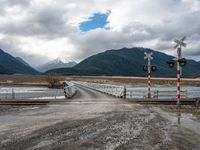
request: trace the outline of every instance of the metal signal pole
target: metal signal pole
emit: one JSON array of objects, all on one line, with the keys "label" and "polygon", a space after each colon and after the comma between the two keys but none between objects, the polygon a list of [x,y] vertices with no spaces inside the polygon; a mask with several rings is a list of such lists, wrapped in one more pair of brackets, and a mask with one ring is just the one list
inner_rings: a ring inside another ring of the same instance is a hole
[{"label": "metal signal pole", "polygon": [[151,98],[151,74],[150,76],[151,72],[151,60],[154,58],[150,55],[153,55],[153,53],[145,53],[147,52],[144,53],[145,55],[144,59],[147,59],[148,61],[148,98]]}]

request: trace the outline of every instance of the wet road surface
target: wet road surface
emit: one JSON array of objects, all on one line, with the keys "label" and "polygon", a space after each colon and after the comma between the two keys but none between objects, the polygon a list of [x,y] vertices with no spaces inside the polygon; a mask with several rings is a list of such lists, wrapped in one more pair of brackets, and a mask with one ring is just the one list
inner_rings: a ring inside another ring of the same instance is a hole
[{"label": "wet road surface", "polygon": [[61,149],[123,149],[178,149],[184,150],[191,149],[200,149],[200,136],[199,131],[200,123],[193,118],[190,122],[184,122],[184,118],[177,117],[176,114],[171,113],[167,113],[157,108],[124,102],[122,99],[117,99],[113,97],[93,90],[78,86],[78,91],[76,95],[73,99],[65,100],[69,102],[57,105],[38,106],[30,107],[18,107],[12,108],[6,111],[6,108],[1,108],[2,112],[0,114],[0,150],[14,149],[18,150],[29,149],[42,149],[46,150]]}]

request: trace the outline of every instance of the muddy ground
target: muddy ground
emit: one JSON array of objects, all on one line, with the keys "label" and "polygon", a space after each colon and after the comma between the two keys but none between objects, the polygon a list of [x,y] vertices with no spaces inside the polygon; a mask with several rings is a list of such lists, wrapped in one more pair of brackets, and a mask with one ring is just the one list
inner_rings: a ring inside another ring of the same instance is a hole
[{"label": "muddy ground", "polygon": [[188,129],[175,122],[173,122],[164,118],[156,111],[152,108],[147,108],[142,106],[138,106],[134,110],[122,111],[114,111],[105,113],[97,114],[101,116],[94,117],[85,119],[84,118],[80,119],[65,120],[59,123],[47,126],[44,128],[39,129],[24,136],[15,137],[15,136],[11,139],[5,140],[6,137],[1,136],[1,143],[0,148],[1,150],[8,149],[15,149],[19,150],[28,149],[42,149],[47,150],[52,149],[147,149],[145,150],[154,149],[170,149],[185,150],[200,149],[200,138],[198,134],[190,129]]},{"label": "muddy ground", "polygon": [[164,110],[159,106],[150,106],[135,104],[119,99],[115,99],[112,97],[99,92],[79,87],[77,95],[66,103],[42,106],[26,107],[21,106],[17,108],[9,106],[0,107],[0,111],[4,110],[0,115],[0,150],[16,150],[35,149],[39,150],[72,149],[92,149],[107,150],[136,149],[147,150],[151,149],[158,150],[200,150],[200,121],[197,116],[191,115],[193,114],[162,111]]}]

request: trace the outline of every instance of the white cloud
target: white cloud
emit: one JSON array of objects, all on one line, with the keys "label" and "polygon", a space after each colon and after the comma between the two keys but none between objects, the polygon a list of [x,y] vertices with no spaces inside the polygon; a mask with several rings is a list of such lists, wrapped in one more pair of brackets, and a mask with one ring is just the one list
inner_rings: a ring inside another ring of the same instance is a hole
[{"label": "white cloud", "polygon": [[[37,65],[45,61],[59,57],[66,57],[79,61],[91,55],[107,49],[113,49],[125,47],[140,46],[152,48],[170,54],[174,54],[172,40],[176,37],[188,36],[187,40],[188,46],[184,53],[187,57],[191,58],[200,59],[200,53],[199,49],[200,43],[200,0],[154,0],[156,1],[142,0],[138,1],[132,0],[92,0],[94,1],[86,0],[83,1],[77,0],[0,0],[0,48],[4,49],[12,54],[24,57],[26,60],[32,64]],[[80,23],[86,20],[95,13],[105,13],[109,10],[111,12],[108,18],[108,26],[111,30],[98,29],[83,33],[78,28]],[[32,60],[30,56],[34,56]]]}]

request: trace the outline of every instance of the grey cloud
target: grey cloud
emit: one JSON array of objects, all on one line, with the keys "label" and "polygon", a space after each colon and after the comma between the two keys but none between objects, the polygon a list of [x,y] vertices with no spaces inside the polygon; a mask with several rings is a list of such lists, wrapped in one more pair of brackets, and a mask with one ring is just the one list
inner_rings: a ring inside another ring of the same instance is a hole
[{"label": "grey cloud", "polygon": [[42,64],[44,64],[50,61],[50,58],[44,56],[37,54],[39,55],[35,54],[30,54],[24,53],[19,56],[22,58],[32,66],[35,68],[36,68]]},{"label": "grey cloud", "polygon": [[185,56],[195,57],[199,57],[200,59],[200,40],[196,43],[195,41],[195,43],[189,39],[188,40],[187,47],[183,49],[185,50],[183,52]]},{"label": "grey cloud", "polygon": [[97,29],[84,34],[71,37],[71,42],[75,45],[76,45],[78,50],[76,56],[77,59],[82,59],[88,57],[88,56],[102,51],[108,49],[116,49],[124,47],[133,47],[138,42],[145,41],[151,39],[152,35],[147,31],[150,30],[146,28],[141,26],[136,25],[129,25],[125,27],[124,27],[121,32],[102,29]]},{"label": "grey cloud", "polygon": [[[123,27],[120,31],[98,29],[84,33],[81,33],[77,27],[70,24],[71,17],[75,16],[80,18],[81,12],[86,13],[98,12],[100,9],[94,10],[92,7],[97,3],[93,2],[67,1],[61,0],[55,5],[49,5],[38,8],[31,6],[28,0],[3,0],[4,6],[8,6],[12,7],[12,5],[24,6],[29,7],[25,10],[28,16],[17,21],[15,20],[7,20],[7,23],[0,23],[0,33],[5,35],[17,37],[20,36],[35,36],[39,39],[43,40],[43,38],[50,39],[66,37],[75,48],[74,56],[71,56],[77,60],[81,60],[93,54],[109,49],[116,49],[124,47],[142,46],[146,47],[145,43],[156,41],[151,48],[155,48],[157,50],[165,52],[173,47],[172,41],[176,38],[180,38],[185,35],[188,37],[187,42],[191,45],[192,49],[189,51],[184,51],[184,55],[191,57],[200,58],[199,48],[200,34],[200,10],[194,10],[196,11],[189,10],[191,6],[187,5],[181,0],[168,0],[170,1],[157,0],[153,3],[147,4],[152,6],[150,7],[144,6],[144,10],[156,16],[158,16],[159,22],[155,24],[153,19],[149,18],[149,23],[137,22],[130,19],[132,22]],[[40,58],[46,61],[48,58],[42,56],[25,54],[21,52],[18,46],[20,44],[14,40],[10,40],[10,42],[5,42],[5,39],[0,45],[6,49],[12,49],[10,52],[17,55],[23,56],[27,61],[32,63],[39,62]],[[68,3],[75,3],[73,8],[65,7],[63,6]],[[1,0],[0,5],[3,4]],[[109,8],[105,8],[107,11]],[[144,14],[148,16],[150,14]],[[89,8],[92,8],[90,11]]]},{"label": "grey cloud", "polygon": [[13,55],[17,56],[21,54],[20,49],[17,45],[20,43],[16,42],[18,41],[11,38],[3,38],[1,39],[0,40],[0,49],[1,49]]},{"label": "grey cloud", "polygon": [[156,43],[158,44],[155,44],[154,48],[157,50],[164,51],[170,49],[174,48],[173,47],[173,45],[169,42],[171,41],[161,41],[161,40]]},{"label": "grey cloud", "polygon": [[[166,52],[166,50],[173,49],[173,45],[172,43],[175,38],[180,38],[187,35],[190,40],[198,42],[200,39],[200,22],[197,22],[196,19],[200,20],[200,17],[197,12],[188,14],[174,20],[172,20],[165,24],[157,25],[151,25],[153,26],[143,24],[136,22],[134,22],[126,26],[120,31],[111,31],[103,29],[97,29],[84,34],[85,35],[77,36],[72,40],[79,50],[77,53],[77,57],[80,59],[87,57],[90,55],[100,52],[107,49],[127,47],[131,47],[140,44],[140,46],[144,46],[143,44],[146,42],[150,42],[154,40],[157,41],[151,48],[160,51]],[[199,47],[194,45],[194,43],[190,43],[193,45],[193,50],[189,53],[184,53],[188,56],[199,55],[200,58]],[[185,42],[191,42],[187,41]]]},{"label": "grey cloud", "polygon": [[4,0],[2,1],[6,1],[4,2],[11,6],[18,5],[22,6],[26,6],[30,4],[30,0]]},{"label": "grey cloud", "polygon": [[19,45],[19,41],[15,40],[17,39],[7,38],[2,38],[4,39],[0,39],[0,49],[1,49],[6,52],[10,54],[15,57],[19,57],[23,58],[26,61],[31,65],[34,67],[35,67],[42,64],[47,62],[48,60],[49,62],[49,58],[44,56],[33,54],[28,54],[22,51],[21,51],[20,47],[16,46]]},{"label": "grey cloud", "polygon": [[32,1],[28,0],[1,0],[0,3],[0,14],[3,15],[4,15],[5,11],[5,8],[9,7],[18,6],[23,7],[27,7],[30,3]]},{"label": "grey cloud", "polygon": [[64,16],[67,12],[61,8],[54,7],[50,6],[48,6],[42,9],[31,10],[29,11],[27,17],[23,18],[22,19],[17,21],[15,20],[10,20],[6,23],[4,23],[0,24],[0,32],[11,35],[20,36],[35,36],[49,38],[49,39],[54,38],[66,37],[75,32],[79,32],[77,28],[69,24],[68,23],[68,18]]}]

